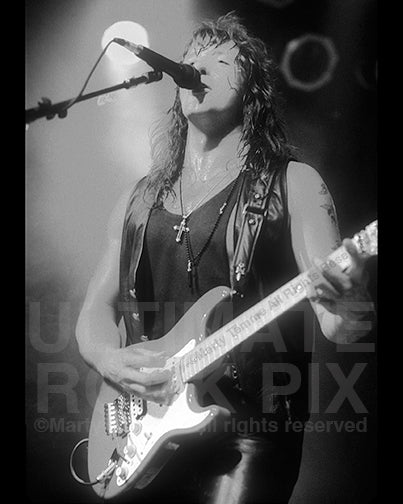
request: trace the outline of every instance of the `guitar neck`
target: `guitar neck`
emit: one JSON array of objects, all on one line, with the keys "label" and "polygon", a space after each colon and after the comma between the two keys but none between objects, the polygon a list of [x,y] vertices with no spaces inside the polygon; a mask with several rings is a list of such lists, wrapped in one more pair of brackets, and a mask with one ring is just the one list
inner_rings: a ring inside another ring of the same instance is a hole
[{"label": "guitar neck", "polygon": [[[319,271],[315,266],[299,275],[247,310],[204,340],[192,350],[181,358],[182,377],[184,382],[189,382],[255,333],[305,298],[307,287],[318,282],[321,276]],[[330,269],[338,267],[344,270],[350,265],[350,255],[342,245],[337,250],[330,254],[322,264],[323,269]]]}]

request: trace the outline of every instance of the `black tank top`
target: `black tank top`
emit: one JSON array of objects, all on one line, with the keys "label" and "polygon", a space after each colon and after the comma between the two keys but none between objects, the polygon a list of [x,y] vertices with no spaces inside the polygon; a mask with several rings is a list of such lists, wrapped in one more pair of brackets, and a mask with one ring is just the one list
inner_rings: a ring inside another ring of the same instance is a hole
[{"label": "black tank top", "polygon": [[[193,294],[188,287],[186,245],[175,242],[176,232],[172,227],[179,224],[182,216],[171,214],[163,208],[153,208],[155,195],[153,191],[145,191],[147,179],[142,179],[133,190],[128,203],[122,236],[120,268],[120,296],[118,308],[124,318],[128,345],[142,341],[141,335],[158,338],[166,334],[186,311],[192,303],[208,290],[218,285],[229,285],[229,264],[233,265],[233,249],[239,242],[239,234],[243,221],[242,208],[258,188],[245,171],[245,180],[234,193],[222,217],[211,243],[199,263],[199,291]],[[276,352],[273,348],[272,337],[267,338],[268,327],[250,339],[250,351],[233,351],[233,361],[238,368],[240,385],[245,395],[261,409],[263,398],[271,412],[278,414],[285,411],[284,397],[264,383],[263,366],[270,362],[286,362],[297,367],[301,374],[301,387],[291,398],[291,408],[295,418],[307,418],[310,351],[311,346],[307,340],[313,336],[313,331],[304,329],[313,327],[312,310],[307,302],[276,319],[273,329],[282,337],[288,352]],[[253,303],[255,298],[261,299],[296,275],[298,271],[293,254],[287,209],[286,162],[278,170],[270,172],[270,176],[275,178],[268,211],[255,252],[249,282],[250,287],[243,298],[249,303]],[[231,187],[227,187],[194,212],[189,219],[189,223],[192,245],[196,252],[207,236]],[[233,210],[235,201],[239,202],[238,213]],[[232,228],[228,225],[233,215],[235,220]],[[226,242],[227,237],[234,240],[232,246]],[[276,372],[275,377],[283,375]]]},{"label": "black tank top", "polygon": [[151,212],[146,231],[143,251],[139,265],[137,281],[137,296],[142,308],[145,334],[151,339],[157,339],[166,334],[195,302],[205,293],[216,286],[229,285],[229,268],[226,247],[226,231],[229,217],[237,198],[238,188],[231,193],[234,181],[194,211],[188,219],[187,224],[193,252],[195,256],[206,242],[217,220],[220,209],[229,196],[230,198],[210,241],[197,266],[197,284],[190,288],[187,269],[188,258],[186,245],[184,237],[180,243],[176,242],[177,231],[173,228],[181,223],[181,215],[171,213],[162,206],[154,208]]}]

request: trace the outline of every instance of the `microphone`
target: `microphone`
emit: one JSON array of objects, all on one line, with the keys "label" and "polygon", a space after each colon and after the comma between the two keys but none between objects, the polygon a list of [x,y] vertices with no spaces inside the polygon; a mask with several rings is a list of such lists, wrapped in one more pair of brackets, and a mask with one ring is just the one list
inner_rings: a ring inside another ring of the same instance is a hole
[{"label": "microphone", "polygon": [[121,38],[114,38],[113,41],[121,45],[133,53],[139,58],[143,60],[156,70],[164,72],[171,76],[177,85],[182,88],[189,89],[196,89],[201,87],[202,85],[199,71],[191,65],[177,63],[141,45],[138,45]]}]

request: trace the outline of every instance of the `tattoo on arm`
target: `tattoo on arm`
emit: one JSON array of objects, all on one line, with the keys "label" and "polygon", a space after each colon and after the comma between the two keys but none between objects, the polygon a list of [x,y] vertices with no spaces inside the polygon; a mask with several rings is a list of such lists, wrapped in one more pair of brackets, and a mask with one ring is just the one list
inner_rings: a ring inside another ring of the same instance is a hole
[{"label": "tattoo on arm", "polygon": [[333,205],[331,204],[322,204],[324,205],[319,205],[326,210],[328,215],[331,219],[333,223],[337,226],[337,220],[335,210]]},{"label": "tattoo on arm", "polygon": [[319,192],[320,195],[325,195],[329,193],[329,192],[325,183],[323,181],[321,184],[321,190]]}]

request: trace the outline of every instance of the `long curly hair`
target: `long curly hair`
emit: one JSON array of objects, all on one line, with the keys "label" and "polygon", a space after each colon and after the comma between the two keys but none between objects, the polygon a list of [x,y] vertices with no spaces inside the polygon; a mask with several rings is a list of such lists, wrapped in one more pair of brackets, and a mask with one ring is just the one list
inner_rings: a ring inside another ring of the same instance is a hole
[{"label": "long curly hair", "polygon": [[[184,50],[183,57],[195,41],[204,48],[224,43],[232,40],[240,50],[235,61],[243,73],[244,81],[242,101],[243,111],[242,133],[239,150],[243,166],[251,170],[254,178],[264,178],[271,168],[271,158],[282,159],[288,157],[290,153],[283,122],[278,112],[278,97],[275,87],[276,65],[263,41],[249,33],[237,14],[233,11],[213,21],[203,21],[194,32],[192,38]],[[152,165],[148,175],[147,188],[153,190],[157,202],[169,193],[173,193],[173,186],[181,172],[184,159],[188,125],[187,120],[183,114],[179,94],[179,88],[177,88],[173,105],[155,127],[151,137],[151,151]]]}]

